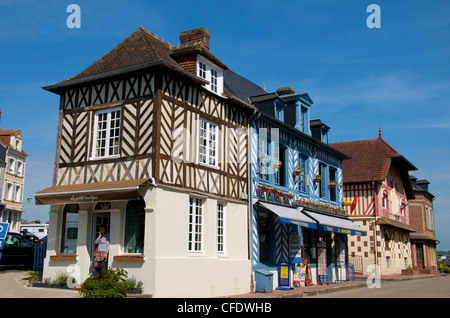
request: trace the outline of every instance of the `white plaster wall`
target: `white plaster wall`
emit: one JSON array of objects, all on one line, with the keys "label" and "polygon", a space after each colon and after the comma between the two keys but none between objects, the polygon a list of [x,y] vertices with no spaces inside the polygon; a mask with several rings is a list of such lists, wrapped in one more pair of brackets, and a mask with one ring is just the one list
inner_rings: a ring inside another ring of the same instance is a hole
[{"label": "white plaster wall", "polygon": [[[109,267],[122,267],[127,271],[129,278],[133,276],[144,284],[144,293],[157,297],[204,297],[223,296],[250,292],[251,276],[251,266],[248,257],[248,219],[247,204],[222,201],[226,210],[226,254],[217,254],[217,199],[204,196],[199,197],[203,200],[203,251],[198,253],[188,253],[189,193],[164,189],[157,187],[140,190],[146,204],[144,255],[144,261],[114,261],[114,255],[122,255],[124,235],[126,202],[112,202],[110,225],[110,248]],[[61,272],[67,271],[71,264],[78,265],[80,283],[89,277],[92,209],[95,205],[80,205],[76,261],[50,261],[50,256],[59,252],[63,206],[51,206],[47,256],[44,263],[44,277],[54,278]]]}]

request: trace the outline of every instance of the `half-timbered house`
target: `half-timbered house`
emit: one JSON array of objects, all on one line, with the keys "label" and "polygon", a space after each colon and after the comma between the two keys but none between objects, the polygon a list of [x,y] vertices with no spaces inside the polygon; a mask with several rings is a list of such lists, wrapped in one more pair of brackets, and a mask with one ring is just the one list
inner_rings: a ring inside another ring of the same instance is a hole
[{"label": "half-timbered house", "polygon": [[[247,99],[258,109],[258,114],[250,119],[250,198],[250,245],[252,267],[257,285],[260,272],[270,272],[274,275],[273,286],[281,289],[289,278],[296,277],[299,282],[314,284],[346,279],[347,243],[347,235],[364,235],[362,229],[357,226],[343,212],[342,161],[349,156],[327,145],[327,136],[329,128],[319,120],[310,120],[310,108],[313,103],[308,93],[296,94],[291,87],[283,87],[272,93],[268,93],[245,79],[236,75],[226,78],[226,83],[234,93]],[[321,179],[314,178],[320,174]]]},{"label": "half-timbered house", "polygon": [[224,86],[224,76],[229,68],[209,51],[209,31],[203,28],[180,33],[180,45],[176,46],[170,44],[141,27],[100,59],[72,78],[43,88],[60,96],[59,119],[53,185],[35,194],[36,204],[50,204],[50,222],[48,250],[43,277],[53,277],[73,264],[79,283],[92,273],[92,257],[99,226],[106,223],[110,237],[109,266],[123,268],[143,283],[145,293],[158,297],[205,297],[244,293],[250,291],[251,269],[248,253],[248,216],[247,133],[248,121],[256,110],[252,105],[229,92]]},{"label": "half-timbered house", "polygon": [[330,145],[350,155],[351,159],[345,161],[343,166],[344,200],[351,201],[355,200],[356,206],[353,211],[348,210],[351,219],[369,234],[364,237],[352,237],[349,243],[349,247],[351,262],[355,264],[355,270],[365,274],[400,274],[401,270],[411,266],[411,252],[410,233],[416,231],[411,227],[408,200],[414,198],[414,194],[409,177],[409,171],[418,169],[384,140],[380,129],[379,138],[335,143]]}]

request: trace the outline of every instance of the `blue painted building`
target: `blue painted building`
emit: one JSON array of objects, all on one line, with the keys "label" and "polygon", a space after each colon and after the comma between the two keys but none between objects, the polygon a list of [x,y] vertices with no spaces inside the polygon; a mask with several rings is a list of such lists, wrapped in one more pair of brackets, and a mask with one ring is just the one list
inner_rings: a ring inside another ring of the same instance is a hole
[{"label": "blue painted building", "polygon": [[347,235],[366,235],[363,231],[350,220],[343,209],[342,162],[349,156],[328,145],[328,135],[330,128],[319,120],[311,120],[311,110],[313,102],[307,93],[296,94],[291,87],[280,88],[274,93],[268,93],[260,87],[228,70],[224,78],[225,88],[238,98],[255,106],[257,110],[250,121],[249,156],[249,164],[250,256],[254,273],[273,273],[274,288],[287,285],[291,287],[295,281],[300,281],[301,285],[310,283],[314,284],[347,279],[346,270],[348,263]]},{"label": "blue painted building", "polygon": [[250,102],[259,110],[250,124],[250,170],[251,246],[251,261],[255,271],[262,269],[275,273],[274,286],[284,278],[279,265],[289,263],[291,287],[293,280],[316,284],[347,279],[346,270],[348,259],[347,235],[364,235],[363,231],[350,220],[343,209],[342,163],[348,156],[328,145],[328,135],[330,128],[319,120],[311,120],[311,110],[313,102],[307,93],[296,94],[290,87],[280,88],[276,93],[267,93],[249,97]]}]

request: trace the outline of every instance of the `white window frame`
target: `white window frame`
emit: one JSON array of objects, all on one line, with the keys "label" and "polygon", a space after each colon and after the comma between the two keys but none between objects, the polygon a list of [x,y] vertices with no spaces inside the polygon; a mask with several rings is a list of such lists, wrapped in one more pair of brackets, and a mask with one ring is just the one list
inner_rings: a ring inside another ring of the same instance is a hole
[{"label": "white window frame", "polygon": [[188,232],[188,253],[203,253],[203,249],[204,223],[204,215],[203,211],[204,207],[204,203],[203,199],[195,197],[189,197],[189,206],[188,225],[189,223]]},{"label": "white window frame", "polygon": [[207,66],[204,62],[200,61],[198,63],[198,73],[199,77],[204,78],[202,79],[207,79]]},{"label": "white window frame", "polygon": [[[93,141],[92,151],[92,155],[91,159],[115,158],[120,157],[120,150],[121,128],[122,123],[121,120],[121,108],[115,108],[113,109],[103,110],[95,112],[94,127],[94,132],[92,141]],[[119,112],[119,117],[118,136],[114,136],[113,138],[118,137],[117,153],[110,154],[110,150],[111,144],[110,146],[112,128],[111,127],[112,120],[111,119],[111,115],[115,112]],[[97,154],[99,149],[98,144],[98,124],[99,116],[105,114],[106,114],[106,120],[105,137],[104,154],[102,155]]]},{"label": "white window frame", "polygon": [[216,222],[217,228],[217,246],[216,244],[218,254],[222,255],[226,254],[226,236],[227,238],[226,231],[226,218],[227,220],[226,211],[226,204],[222,203],[223,202],[218,202],[217,205],[217,224]]},{"label": "white window frame", "polygon": [[219,92],[218,91],[218,71],[213,68],[211,68],[211,79],[210,83],[211,85],[210,89],[215,93]]},{"label": "white window frame", "polygon": [[213,93],[221,96],[223,92],[223,69],[214,64],[210,61],[198,55],[197,60],[197,76],[198,76],[210,82],[209,84],[205,84],[204,87]]},{"label": "white window frame", "polygon": [[[219,140],[220,142],[219,133],[219,125],[203,118],[199,118],[198,145],[198,163],[200,164],[207,165],[213,167],[218,168],[219,148]],[[211,137],[214,132],[215,137],[214,142],[215,148],[211,147]],[[205,136],[202,136],[203,123],[206,123]],[[206,139],[206,145],[202,144],[203,139]],[[202,153],[203,146],[205,149],[204,153]],[[211,151],[214,151],[214,155],[211,155]]]}]

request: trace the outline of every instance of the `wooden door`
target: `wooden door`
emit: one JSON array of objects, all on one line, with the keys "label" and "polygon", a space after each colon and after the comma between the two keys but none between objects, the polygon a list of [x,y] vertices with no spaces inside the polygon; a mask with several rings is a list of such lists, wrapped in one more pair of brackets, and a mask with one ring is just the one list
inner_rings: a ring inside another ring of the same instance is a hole
[{"label": "wooden door", "polygon": [[424,268],[423,251],[423,243],[416,243],[416,257],[417,267],[418,269],[422,269]]}]

